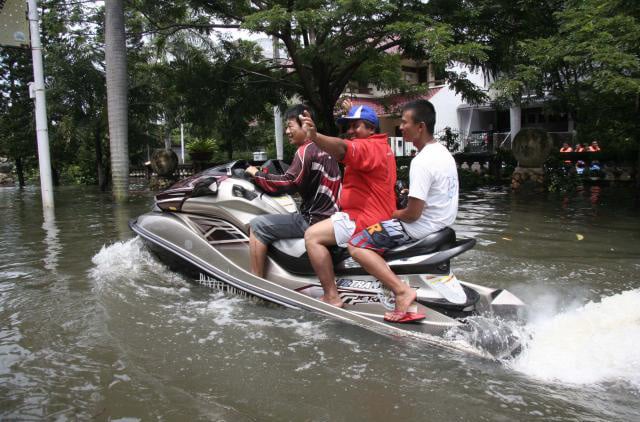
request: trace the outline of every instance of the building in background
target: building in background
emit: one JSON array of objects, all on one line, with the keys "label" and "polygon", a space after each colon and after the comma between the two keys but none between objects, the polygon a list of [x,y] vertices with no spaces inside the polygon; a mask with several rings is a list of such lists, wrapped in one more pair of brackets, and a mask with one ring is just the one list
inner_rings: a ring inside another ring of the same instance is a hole
[{"label": "building in background", "polygon": [[[531,101],[521,107],[499,108],[491,100],[484,104],[467,104],[462,97],[445,84],[446,69],[437,69],[433,64],[403,59],[402,70],[404,79],[411,85],[422,85],[426,87],[424,91],[406,95],[391,94],[377,90],[373,85],[359,86],[351,83],[345,92],[345,96],[349,97],[354,105],[366,105],[372,107],[380,117],[380,129],[389,135],[392,148],[397,156],[410,156],[415,149],[411,143],[405,143],[400,132],[400,111],[403,105],[410,101],[418,99],[428,99],[434,106],[437,113],[435,136],[440,140],[446,133],[453,134],[457,141],[451,144],[457,146],[454,151],[480,152],[494,149],[498,147],[510,148],[513,137],[522,127],[536,127],[550,132],[557,142],[570,142],[573,135],[573,125],[569,116],[550,113],[544,108],[542,101]],[[467,78],[487,94],[491,99],[495,97],[490,89],[491,80],[480,70],[473,71],[460,63],[446,70],[460,74],[465,72]]]}]

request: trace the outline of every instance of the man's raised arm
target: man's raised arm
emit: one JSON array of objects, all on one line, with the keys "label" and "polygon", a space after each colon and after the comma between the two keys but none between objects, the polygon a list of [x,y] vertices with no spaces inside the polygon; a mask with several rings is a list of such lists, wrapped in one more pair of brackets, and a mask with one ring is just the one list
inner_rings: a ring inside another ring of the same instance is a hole
[{"label": "man's raised arm", "polygon": [[318,133],[315,124],[310,116],[309,112],[305,111],[304,114],[299,116],[302,123],[302,127],[306,130],[308,139],[312,140],[318,147],[340,161],[344,158],[347,148],[346,142],[340,138],[328,136]]}]

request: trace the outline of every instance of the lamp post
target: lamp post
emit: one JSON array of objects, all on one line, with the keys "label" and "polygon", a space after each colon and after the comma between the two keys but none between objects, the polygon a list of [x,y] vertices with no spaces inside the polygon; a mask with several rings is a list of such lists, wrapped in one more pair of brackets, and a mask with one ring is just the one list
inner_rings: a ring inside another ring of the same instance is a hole
[{"label": "lamp post", "polygon": [[28,14],[31,37],[31,44],[34,78],[34,82],[29,85],[31,97],[35,99],[35,106],[36,128],[41,189],[43,208],[48,208],[53,209],[54,205],[51,164],[46,109],[46,102],[43,67],[42,48],[40,39],[39,22],[36,0],[28,0]]},{"label": "lamp post", "polygon": [[[274,106],[274,125],[275,129],[276,151],[276,157],[279,161],[283,159],[283,134],[282,119],[280,110],[278,106]],[[278,40],[274,35],[273,40],[273,59],[276,63],[279,59],[279,45]]]}]

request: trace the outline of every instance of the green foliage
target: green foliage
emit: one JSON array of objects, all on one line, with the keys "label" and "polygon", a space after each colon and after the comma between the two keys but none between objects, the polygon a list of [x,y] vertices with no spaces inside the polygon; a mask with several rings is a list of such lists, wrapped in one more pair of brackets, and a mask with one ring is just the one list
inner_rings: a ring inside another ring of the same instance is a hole
[{"label": "green foliage", "polygon": [[506,177],[510,178],[514,171],[517,165],[517,161],[514,156],[512,150],[508,149],[498,148],[494,160],[499,163],[503,163],[505,165],[501,169],[499,177],[503,178]]},{"label": "green foliage", "polygon": [[92,171],[93,169],[87,167],[79,164],[70,164],[64,168],[60,176],[60,180],[61,184],[66,185],[70,184],[81,185],[87,185],[96,184],[96,177],[95,172]]},{"label": "green foliage", "polygon": [[481,186],[486,185],[488,181],[487,177],[469,170],[462,169],[458,169],[458,173],[459,183],[461,189],[474,189]]},{"label": "green foliage", "polygon": [[408,185],[409,183],[409,165],[403,164],[405,165],[398,165],[397,168],[397,180],[400,180],[404,182]]},{"label": "green foliage", "polygon": [[21,160],[27,172],[33,165],[37,165],[36,154],[34,107],[33,101],[29,97],[27,82],[32,80],[30,61],[30,51],[25,49],[7,48],[0,47],[0,99],[0,154],[14,160]]},{"label": "green foliage", "polygon": [[567,193],[575,191],[577,187],[581,184],[581,180],[573,168],[573,165],[566,165],[560,155],[557,151],[554,151],[547,159],[544,165],[546,189],[550,192],[554,192]]},{"label": "green foliage", "polygon": [[218,149],[218,145],[215,139],[209,138],[195,138],[186,143],[186,147],[187,151],[191,153],[216,153]]},{"label": "green foliage", "polygon": [[[412,2],[361,0],[243,1],[179,0],[171,2],[128,1],[126,13],[129,81],[129,149],[132,162],[146,161],[147,150],[162,146],[166,138],[176,140],[176,129],[183,123],[189,137],[218,140],[216,161],[250,154],[258,146],[266,146],[275,157],[272,109],[296,92],[313,107],[324,130],[332,131],[334,105],[350,81],[396,92],[423,92],[425,87],[408,87],[400,71],[401,58],[433,63],[439,70],[456,61],[503,74],[494,86],[500,89],[504,103],[544,97],[552,110],[570,113],[578,125],[578,141],[589,142],[596,137],[605,150],[629,156],[638,152],[640,99],[640,3],[629,0],[518,0],[439,0]],[[96,168],[108,166],[103,23],[103,9],[98,3],[41,1],[52,160],[63,179],[91,183],[97,180]],[[28,173],[36,164],[33,104],[27,95],[26,84],[32,79],[28,50],[0,49],[0,152],[23,162]],[[257,43],[233,40],[215,31],[217,26],[236,25],[277,38],[290,57],[282,61],[265,59]],[[487,99],[462,73],[444,72],[445,83],[471,103]],[[295,148],[285,143],[285,158],[290,159]]]},{"label": "green foliage", "polygon": [[[389,0],[361,1],[323,0],[287,2],[276,0],[241,2],[225,2],[206,0],[191,0],[195,9],[228,23],[239,23],[247,30],[276,37],[288,52],[289,60],[277,64],[285,71],[280,74],[280,83],[290,87],[302,96],[315,111],[319,125],[325,132],[334,132],[333,107],[350,80],[372,83],[380,88],[402,90],[405,86],[399,78],[399,57],[401,53],[408,57],[443,65],[458,61],[479,62],[487,59],[486,47],[476,40],[458,36],[460,32],[447,22],[447,16],[443,14],[438,2],[401,2]],[[449,84],[466,98],[476,100],[484,95],[464,77],[452,73],[447,75]]]},{"label": "green foliage", "polygon": [[459,148],[459,144],[458,142],[459,134],[454,132],[448,127],[446,127],[443,134],[439,137],[438,141],[444,144],[450,152],[456,152]]},{"label": "green foliage", "polygon": [[[158,97],[162,110],[167,110],[163,115],[169,125],[177,125],[181,121],[189,122],[189,133],[199,137],[215,136],[223,141],[219,147],[227,152],[227,157],[231,157],[234,150],[250,150],[254,140],[249,137],[252,125],[257,122],[271,119],[271,106],[282,102],[282,94],[265,75],[270,75],[266,64],[258,62],[261,53],[255,44],[243,41],[235,42],[222,41],[218,44],[204,47],[180,43],[181,54],[176,54],[170,62],[155,65],[156,78],[162,88],[163,95]],[[173,114],[169,115],[168,111],[173,109]]]},{"label": "green foliage", "polygon": [[637,116],[640,110],[640,3],[623,0],[589,0],[581,1],[565,0],[553,15],[553,19],[546,29],[547,33],[534,33],[530,36],[521,38],[511,67],[493,86],[502,93],[501,102],[521,102],[523,98],[545,100],[549,108],[570,114],[576,124],[579,142],[590,142],[596,138],[604,150],[632,151],[640,141],[640,127]]}]

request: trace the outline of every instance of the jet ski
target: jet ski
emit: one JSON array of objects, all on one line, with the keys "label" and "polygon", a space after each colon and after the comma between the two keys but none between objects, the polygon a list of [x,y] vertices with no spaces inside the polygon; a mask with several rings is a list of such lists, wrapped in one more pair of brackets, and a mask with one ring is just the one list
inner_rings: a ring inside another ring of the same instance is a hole
[{"label": "jet ski", "polygon": [[[258,298],[286,307],[316,312],[387,335],[419,338],[448,347],[458,348],[441,339],[453,328],[464,328],[468,318],[478,315],[517,319],[524,309],[524,303],[505,289],[487,287],[458,280],[451,270],[450,260],[475,246],[475,239],[458,239],[453,229],[446,228],[416,242],[388,251],[385,258],[392,270],[417,292],[417,311],[426,315],[425,319],[407,325],[383,321],[384,313],[394,308],[393,294],[352,259],[345,248],[334,247],[332,254],[339,293],[344,303],[344,308],[334,307],[317,299],[324,293],[308,259],[303,239],[280,240],[270,245],[264,279],[250,273],[249,242],[249,222],[260,214],[293,213],[299,211],[292,195],[271,196],[253,184],[244,171],[250,164],[242,159],[211,168],[178,182],[156,196],[153,210],[129,222],[130,227],[164,263],[204,286]],[[284,173],[287,164],[277,160],[269,160],[262,167],[264,171]],[[517,353],[518,341],[498,352],[499,358]]]}]

